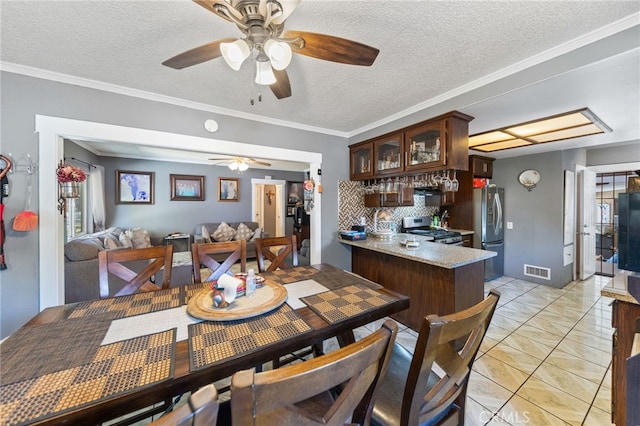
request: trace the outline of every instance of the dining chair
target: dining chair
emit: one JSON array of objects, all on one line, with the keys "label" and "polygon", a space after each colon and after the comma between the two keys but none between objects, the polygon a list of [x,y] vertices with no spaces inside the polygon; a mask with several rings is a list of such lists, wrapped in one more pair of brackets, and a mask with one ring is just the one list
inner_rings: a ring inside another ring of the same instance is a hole
[{"label": "dining chair", "polygon": [[191,394],[186,403],[169,413],[150,423],[150,425],[157,426],[206,426],[215,425],[217,420],[219,407],[218,394],[214,385],[209,384]]},{"label": "dining chair", "polygon": [[[194,283],[202,282],[201,275],[201,269],[203,266],[210,269],[211,273],[205,280],[206,282],[217,280],[224,274],[228,272],[235,263],[240,259],[241,272],[246,272],[247,252],[245,239],[236,241],[203,243],[196,243],[192,244],[192,260],[194,279]],[[217,254],[229,254],[221,263],[212,257]]]},{"label": "dining chair", "polygon": [[[134,249],[104,250],[98,253],[100,297],[105,298],[110,297],[109,280],[109,273],[127,282],[122,288],[115,292],[115,296],[121,296],[141,292],[154,291],[169,288],[171,280],[171,276],[173,252],[173,245]],[[148,261],[141,266],[142,272],[135,272],[129,262]],[[159,270],[163,270],[161,287],[151,281]]]},{"label": "dining chair", "polygon": [[[255,247],[258,266],[258,272],[274,271],[278,269],[289,269],[298,265],[297,248],[297,243],[295,234],[294,236],[258,238],[255,241]],[[281,247],[276,254],[271,249],[274,247]],[[265,259],[271,262],[267,268],[265,265]],[[290,263],[287,262],[289,254],[291,257]]]},{"label": "dining chair", "polygon": [[[333,352],[303,363],[292,365],[278,369],[257,373],[253,369],[240,371],[232,375],[231,388],[231,416],[233,425],[300,425],[342,425],[350,423],[367,424],[379,385],[380,379],[387,369],[388,361],[397,333],[398,327],[394,321],[387,320],[380,329],[358,341]],[[342,391],[338,394],[334,391],[339,385]]]},{"label": "dining chair", "polygon": [[[398,343],[394,345],[388,369],[380,384],[373,411],[372,425],[464,425],[464,413],[467,383],[475,357],[489,325],[500,295],[498,291],[492,290],[487,298],[470,308],[445,316],[429,315],[423,320],[413,355]],[[455,350],[462,337],[464,344],[460,350]],[[442,369],[445,374],[439,375],[435,370]]]}]

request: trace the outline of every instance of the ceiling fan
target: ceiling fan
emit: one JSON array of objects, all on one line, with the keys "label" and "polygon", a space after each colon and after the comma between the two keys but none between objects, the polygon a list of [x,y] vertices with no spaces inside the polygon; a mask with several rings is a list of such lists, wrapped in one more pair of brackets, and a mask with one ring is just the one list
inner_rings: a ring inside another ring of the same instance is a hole
[{"label": "ceiling fan", "polygon": [[179,54],[163,62],[163,65],[176,69],[181,69],[211,60],[222,56],[229,66],[238,71],[243,62],[250,57],[255,63],[255,82],[260,85],[268,85],[278,99],[291,97],[291,87],[286,69],[295,53],[319,59],[346,64],[371,66],[379,53],[378,49],[350,40],[323,34],[291,30],[283,33],[285,21],[297,6],[301,0],[192,0],[196,3],[222,18],[235,24],[245,36],[244,38],[226,38],[211,42]]},{"label": "ceiling fan", "polygon": [[272,165],[270,163],[261,161],[246,157],[231,157],[227,158],[210,158],[209,160],[215,161],[221,164],[229,161],[228,167],[232,170],[241,172],[247,170],[250,164],[262,165],[263,166],[269,167]]}]

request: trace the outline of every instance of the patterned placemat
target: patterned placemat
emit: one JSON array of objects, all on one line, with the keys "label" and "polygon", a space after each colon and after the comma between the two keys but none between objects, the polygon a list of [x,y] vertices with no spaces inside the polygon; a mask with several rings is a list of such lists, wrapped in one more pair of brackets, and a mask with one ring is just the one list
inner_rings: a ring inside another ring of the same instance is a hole
[{"label": "patterned placemat", "polygon": [[308,279],[312,279],[314,275],[318,274],[321,272],[310,266],[304,266],[291,269],[281,269],[271,272],[259,273],[267,280],[275,281],[280,284],[287,284]]},{"label": "patterned placemat", "polygon": [[133,294],[129,295],[96,300],[80,303],[72,312],[68,318],[79,318],[106,312],[114,312],[114,319],[122,318],[177,307],[181,305],[181,287],[176,287],[163,290]]},{"label": "patterned placemat", "polygon": [[0,387],[0,424],[9,426],[27,424],[96,402],[104,398],[117,396],[173,377],[175,354],[175,329],[166,331],[111,344],[99,348],[91,363]]},{"label": "patterned placemat", "polygon": [[88,318],[68,319],[51,323],[21,328],[0,345],[0,381],[2,385],[36,377],[91,362],[99,346],[109,327],[113,314],[107,313]]},{"label": "patterned placemat", "polygon": [[184,292],[184,299],[183,303],[188,305],[189,300],[193,297],[198,294],[203,290],[207,289],[211,289],[211,282],[205,282],[203,283],[197,283],[183,286]]},{"label": "patterned placemat", "polygon": [[374,289],[382,288],[382,286],[372,281],[366,279],[355,274],[336,268],[335,270],[325,271],[313,278],[315,281],[332,290],[352,285],[359,285]]},{"label": "patterned placemat", "polygon": [[284,304],[275,310],[248,320],[212,322],[207,321],[196,324],[189,325],[189,342],[190,366],[192,372],[228,358],[238,356],[264,346],[272,344],[291,337],[311,331],[310,326],[293,311],[288,305]]},{"label": "patterned placemat", "polygon": [[381,306],[391,303],[397,300],[393,297],[385,295],[361,285],[352,285],[346,287],[302,298],[301,299],[307,306],[329,323],[332,324],[360,314]]}]

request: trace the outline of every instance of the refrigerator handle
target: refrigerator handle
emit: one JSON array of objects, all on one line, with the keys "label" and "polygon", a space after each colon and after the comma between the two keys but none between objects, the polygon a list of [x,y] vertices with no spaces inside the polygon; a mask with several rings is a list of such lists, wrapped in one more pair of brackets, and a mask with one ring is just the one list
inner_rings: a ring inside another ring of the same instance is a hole
[{"label": "refrigerator handle", "polygon": [[496,205],[497,215],[495,215],[496,219],[495,218],[496,223],[494,225],[495,233],[498,234],[502,227],[502,207],[499,194],[497,191],[495,195],[494,201]]}]

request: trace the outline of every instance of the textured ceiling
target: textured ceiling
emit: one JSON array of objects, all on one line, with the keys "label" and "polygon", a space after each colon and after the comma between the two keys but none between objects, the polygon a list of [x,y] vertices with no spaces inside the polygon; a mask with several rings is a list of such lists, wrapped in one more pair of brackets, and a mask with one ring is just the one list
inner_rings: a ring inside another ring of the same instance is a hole
[{"label": "textured ceiling", "polygon": [[311,126],[342,135],[353,135],[404,111],[429,102],[486,77],[607,26],[629,16],[639,14],[640,2],[636,1],[334,1],[303,0],[287,21],[285,28],[329,34],[358,41],[380,49],[380,54],[372,67],[349,66],[296,55],[288,69],[293,94],[289,99],[277,100],[268,89],[263,91],[263,100],[251,107],[251,71],[245,63],[239,72],[232,71],[221,58],[179,71],[162,66],[161,62],[188,49],[225,37],[242,37],[237,27],[190,1],[2,1],[1,6],[1,59],[3,63],[36,68],[196,102],[223,109],[230,114],[250,114],[289,122],[296,126]]}]

